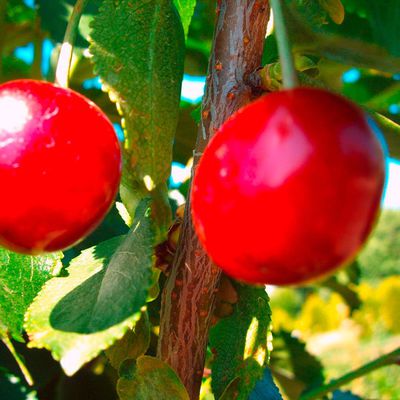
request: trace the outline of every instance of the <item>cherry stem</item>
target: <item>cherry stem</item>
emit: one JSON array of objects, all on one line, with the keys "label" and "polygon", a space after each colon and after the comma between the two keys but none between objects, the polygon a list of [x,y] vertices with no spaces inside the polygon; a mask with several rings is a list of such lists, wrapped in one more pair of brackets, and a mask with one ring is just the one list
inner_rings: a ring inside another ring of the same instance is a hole
[{"label": "cherry stem", "polygon": [[283,11],[282,0],[272,0],[270,1],[273,12],[276,40],[277,38],[278,50],[282,68],[283,84],[286,89],[290,89],[298,86],[298,79],[288,34]]},{"label": "cherry stem", "polygon": [[73,53],[73,49],[77,34],[79,24],[83,11],[87,4],[89,0],[77,0],[74,7],[67,26],[65,34],[64,39],[60,52],[57,65],[55,77],[55,83],[59,86],[66,88],[68,87],[71,63]]},{"label": "cherry stem", "polygon": [[17,363],[23,375],[29,386],[33,386],[34,382],[32,377],[29,371],[25,365],[24,362],[21,357],[17,352],[8,336],[6,336],[1,339],[12,355]]},{"label": "cherry stem", "polygon": [[348,373],[337,379],[333,380],[325,385],[323,385],[301,395],[299,400],[310,400],[319,399],[323,397],[327,394],[352,381],[357,378],[361,377],[378,369],[387,366],[400,362],[400,348],[398,348],[393,351],[382,356]]}]

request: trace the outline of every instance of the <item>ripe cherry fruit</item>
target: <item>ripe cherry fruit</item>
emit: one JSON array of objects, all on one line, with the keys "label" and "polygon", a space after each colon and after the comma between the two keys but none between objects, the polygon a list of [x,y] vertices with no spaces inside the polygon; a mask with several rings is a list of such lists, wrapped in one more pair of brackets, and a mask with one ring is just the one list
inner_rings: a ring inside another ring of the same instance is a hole
[{"label": "ripe cherry fruit", "polygon": [[17,80],[0,85],[0,180],[2,187],[2,194],[0,198],[0,245],[15,251],[28,254],[35,254],[54,251],[70,247],[91,232],[101,221],[111,206],[118,190],[121,171],[121,153],[120,146],[112,125],[100,109],[90,101],[78,93],[48,83],[30,80]]},{"label": "ripe cherry fruit", "polygon": [[267,95],[240,110],[223,125],[208,145],[199,163],[194,177],[191,202],[194,225],[200,240],[213,261],[232,277],[250,283],[283,285],[301,283],[325,275],[352,260],[365,241],[376,220],[385,179],[385,158],[380,142],[370,127],[362,111],[343,98],[322,90],[310,88],[296,88]]}]

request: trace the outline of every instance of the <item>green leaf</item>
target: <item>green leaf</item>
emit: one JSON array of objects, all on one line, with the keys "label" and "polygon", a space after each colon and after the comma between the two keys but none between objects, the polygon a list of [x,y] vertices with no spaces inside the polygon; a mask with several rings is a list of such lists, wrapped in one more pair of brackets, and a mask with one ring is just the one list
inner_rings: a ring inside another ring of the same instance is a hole
[{"label": "green leaf", "polygon": [[366,246],[359,255],[358,259],[361,269],[363,278],[368,282],[377,282],[393,275],[398,275],[399,271],[400,249],[400,211],[396,210],[384,209],[381,214],[377,225]]},{"label": "green leaf", "polygon": [[357,66],[363,68],[372,68],[381,71],[392,73],[396,73],[400,68],[400,58],[391,56],[385,49],[375,45],[348,38],[344,38],[337,35],[325,34],[313,34],[306,42],[299,44],[298,42],[297,50],[305,53],[319,55],[340,63]]},{"label": "green leaf", "polygon": [[392,55],[384,48],[372,43],[368,43],[358,40],[334,34],[312,31],[307,24],[304,23],[298,13],[289,8],[285,8],[285,18],[287,19],[290,32],[290,36],[293,43],[294,50],[302,54],[311,54],[321,56],[334,61],[364,68],[372,68],[381,71],[392,73],[397,73],[400,69],[400,58]]},{"label": "green leaf", "polygon": [[343,22],[345,15],[345,11],[342,3],[341,0],[319,0],[319,2],[321,6],[324,10],[328,12],[329,15],[333,22],[337,24],[341,24]]},{"label": "green leaf", "polygon": [[[59,43],[63,42],[65,31],[74,6],[77,0],[38,0],[39,12],[43,29],[49,32],[52,39]],[[85,9],[80,21],[75,46],[87,47],[88,43],[89,27],[94,15],[98,12],[98,7],[102,0],[91,0]]]},{"label": "green leaf", "polygon": [[328,22],[328,12],[326,8],[323,4],[322,0],[286,0],[286,3],[300,15],[302,20],[308,25],[316,29],[320,28],[320,27]]},{"label": "green leaf", "polygon": [[0,338],[7,336],[7,332],[16,340],[23,341],[22,335],[24,315],[28,307],[41,289],[44,283],[58,273],[62,267],[61,260],[62,253],[54,253],[36,257],[17,254],[7,250],[0,248]]},{"label": "green leaf", "polygon": [[124,372],[124,376],[119,379],[117,387],[118,394],[121,400],[147,400],[151,399],[166,400],[189,400],[189,396],[184,386],[176,374],[169,365],[156,358],[148,356],[140,356],[135,364],[131,363],[130,368],[126,368]]},{"label": "green leaf", "polygon": [[384,1],[365,1],[366,5],[365,12],[366,10],[366,15],[371,25],[372,31],[376,42],[387,49],[389,53],[396,56],[400,56],[400,51],[399,30],[398,22],[400,18],[400,2],[397,0],[386,0]]},{"label": "green leaf", "polygon": [[[120,194],[134,204],[146,191],[165,183],[169,177],[172,158],[172,146],[178,119],[181,83],[183,71],[184,47],[184,37],[180,20],[171,0],[145,0],[141,1],[121,0],[117,2],[113,0],[104,0],[92,25],[90,50],[92,54],[96,72],[101,78],[112,100],[116,101],[124,119],[123,124],[126,131],[124,175],[122,185],[128,193]],[[126,203],[128,211],[133,209]]]},{"label": "green leaf", "polygon": [[118,370],[122,362],[127,359],[136,359],[147,351],[150,343],[150,324],[147,312],[144,312],[140,320],[138,321],[133,329],[129,329],[122,338],[111,347],[106,350],[106,354],[112,366]]},{"label": "green leaf", "polygon": [[357,292],[348,286],[338,281],[338,280],[335,276],[331,276],[321,283],[322,286],[326,287],[340,295],[349,307],[351,313],[355,310],[359,309],[362,303],[360,298]]},{"label": "green leaf", "polygon": [[400,104],[400,83],[396,82],[375,96],[370,99],[365,105],[369,108],[375,111],[382,112],[387,112],[388,107],[393,104]]},{"label": "green leaf", "polygon": [[339,294],[343,299],[349,307],[351,312],[352,312],[360,307],[362,303],[360,298],[356,290],[354,290],[354,285],[359,283],[361,272],[360,267],[357,261],[355,261],[344,269],[340,270],[334,275],[327,278],[319,284]]},{"label": "green leaf", "polygon": [[389,151],[390,157],[400,159],[400,125],[392,120],[381,114],[377,113],[371,113],[374,119],[384,134]]},{"label": "green leaf", "polygon": [[20,378],[16,376],[2,368],[0,368],[0,399],[9,400],[37,400],[36,392],[32,391],[31,389],[24,385]]},{"label": "green leaf", "polygon": [[249,397],[249,400],[262,400],[266,399],[271,400],[283,400],[278,388],[274,382],[270,369],[267,367],[261,380],[257,382],[254,388]]},{"label": "green leaf", "polygon": [[174,0],[174,4],[178,11],[180,15],[184,31],[185,37],[187,37],[188,32],[190,24],[194,11],[196,4],[196,0]]},{"label": "green leaf", "polygon": [[268,343],[270,332],[271,315],[268,296],[264,289],[237,284],[236,288],[240,299],[235,307],[234,314],[219,321],[210,331],[210,346],[215,355],[215,359],[212,364],[212,387],[214,395],[218,398],[222,395],[227,385],[236,378],[240,378],[238,385],[238,399],[247,399],[257,380],[262,377],[268,358]]},{"label": "green leaf", "polygon": [[343,3],[347,12],[354,13],[365,18],[367,13],[367,10],[366,10],[368,6],[369,0],[343,0]]},{"label": "green leaf", "polygon": [[238,389],[240,381],[240,378],[236,377],[238,378],[233,379],[226,387],[224,391],[220,397],[219,396],[219,400],[228,400],[237,399],[238,393],[239,393]]},{"label": "green leaf", "polygon": [[82,252],[80,256],[72,260],[68,269],[69,276],[49,280],[26,314],[26,329],[31,340],[29,347],[44,347],[51,350],[53,357],[60,362],[67,375],[72,375],[84,364],[92,359],[123,336],[140,318],[143,307],[146,301],[148,289],[152,283],[152,259],[154,240],[154,232],[148,206],[149,200],[144,200],[138,207],[131,230],[126,237],[117,237]]},{"label": "green leaf", "polygon": [[161,272],[161,270],[155,267],[152,270],[152,282],[148,292],[147,301],[147,302],[151,302],[158,298],[158,297],[160,293],[160,287],[159,280]]},{"label": "green leaf", "polygon": [[3,74],[1,77],[1,82],[5,82],[5,81],[17,79],[28,75],[30,69],[29,65],[24,62],[25,61],[20,60],[14,56],[7,56],[3,58]]},{"label": "green leaf", "polygon": [[[271,91],[275,91],[280,90],[283,86],[283,81],[282,68],[281,63],[279,61],[266,65],[262,68],[258,72],[261,78],[261,83],[264,90]],[[304,76],[308,77],[310,75],[318,75],[319,72],[317,63],[313,60],[311,58],[299,55],[296,55],[294,59],[298,77],[301,84],[303,84]],[[309,80],[315,81],[310,76]],[[306,85],[304,86],[316,86],[314,85]]]},{"label": "green leaf", "polygon": [[7,6],[6,13],[6,21],[9,22],[20,24],[33,21],[36,16],[35,10],[25,4],[23,0],[8,0],[6,6]]},{"label": "green leaf", "polygon": [[322,384],[324,381],[323,368],[320,361],[306,351],[305,344],[298,339],[294,337],[288,332],[282,330],[275,334],[274,335],[274,350],[271,355],[271,365],[273,369],[278,368],[293,373],[294,377],[304,383],[307,387]]}]

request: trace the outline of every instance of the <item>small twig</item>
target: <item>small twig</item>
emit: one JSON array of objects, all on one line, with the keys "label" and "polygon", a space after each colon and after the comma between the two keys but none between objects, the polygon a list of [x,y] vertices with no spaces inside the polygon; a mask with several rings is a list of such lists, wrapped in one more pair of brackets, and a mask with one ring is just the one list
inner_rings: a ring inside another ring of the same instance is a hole
[{"label": "small twig", "polygon": [[378,369],[392,364],[400,362],[400,348],[397,349],[374,360],[348,373],[337,379],[333,380],[327,384],[316,388],[300,396],[300,400],[312,400],[321,398],[325,395],[356,379],[374,371]]},{"label": "small twig", "polygon": [[[204,368],[206,347],[208,342],[208,335],[221,275],[221,270],[213,265],[198,240],[193,227],[190,212],[190,201],[186,206],[180,239],[172,268],[163,292],[158,353],[159,357],[168,363],[178,374],[185,385],[192,400],[198,399]],[[193,172],[209,140],[226,119],[241,107],[250,102],[253,97],[252,87],[248,86],[248,79],[252,72],[260,67],[267,23],[269,18],[269,0],[246,0],[240,1],[218,0],[217,18],[206,90],[202,105],[202,116],[196,144]]]},{"label": "small twig", "polygon": [[60,86],[66,88],[68,87],[69,77],[74,45],[76,38],[79,24],[83,11],[87,4],[89,0],[77,0],[74,7],[67,26],[65,34],[64,39],[60,52],[56,70],[55,79],[55,83]]}]

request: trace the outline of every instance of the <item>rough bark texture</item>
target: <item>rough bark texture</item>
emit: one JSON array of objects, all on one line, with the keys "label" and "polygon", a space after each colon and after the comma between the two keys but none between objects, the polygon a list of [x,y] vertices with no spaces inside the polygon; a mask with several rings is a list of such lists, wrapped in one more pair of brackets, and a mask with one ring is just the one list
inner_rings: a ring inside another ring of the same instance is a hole
[{"label": "rough bark texture", "polygon": [[[159,357],[170,364],[180,377],[187,389],[192,400],[198,399],[200,386],[203,373],[208,334],[215,303],[215,297],[218,290],[221,273],[218,267],[212,264],[199,243],[193,228],[190,213],[190,206],[187,202],[181,236],[171,272],[164,289],[161,310],[160,337],[158,351]],[[269,0],[218,0],[217,21],[214,36],[213,48],[210,60],[206,91],[202,106],[202,119],[199,129],[195,152],[194,170],[209,140],[224,121],[233,113],[252,99],[254,95],[247,78],[260,66],[267,23],[269,18]]]}]

